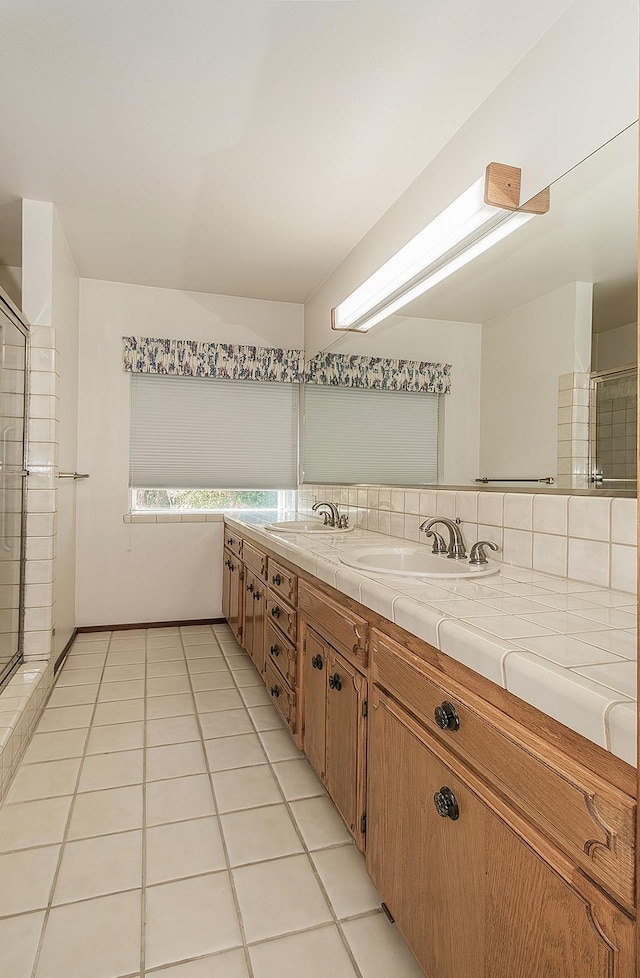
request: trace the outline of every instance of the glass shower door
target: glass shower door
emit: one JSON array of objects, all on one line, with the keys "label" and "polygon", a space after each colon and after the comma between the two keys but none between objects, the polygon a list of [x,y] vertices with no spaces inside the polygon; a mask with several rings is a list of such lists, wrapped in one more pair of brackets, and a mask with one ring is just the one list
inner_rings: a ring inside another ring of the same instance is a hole
[{"label": "glass shower door", "polygon": [[0,689],[8,679],[22,658],[22,645],[24,538],[25,450],[27,347],[26,330],[10,307],[0,296]]},{"label": "glass shower door", "polygon": [[593,374],[591,380],[590,427],[591,437],[591,481],[597,486],[611,490],[637,490],[636,464],[637,424],[637,367],[630,367]]}]

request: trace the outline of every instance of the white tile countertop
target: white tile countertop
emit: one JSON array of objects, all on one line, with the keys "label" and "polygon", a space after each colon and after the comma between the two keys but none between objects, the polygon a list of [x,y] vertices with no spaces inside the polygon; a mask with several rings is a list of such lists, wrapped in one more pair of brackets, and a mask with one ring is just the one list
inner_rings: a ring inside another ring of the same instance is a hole
[{"label": "white tile countertop", "polygon": [[224,516],[248,537],[403,628],[631,764],[636,764],[636,595],[501,563],[499,573],[482,580],[434,580],[361,572],[340,562],[343,552],[371,545],[407,547],[407,540],[360,529],[338,536],[274,532],[264,529],[271,521],[298,518],[294,513],[248,512]]}]

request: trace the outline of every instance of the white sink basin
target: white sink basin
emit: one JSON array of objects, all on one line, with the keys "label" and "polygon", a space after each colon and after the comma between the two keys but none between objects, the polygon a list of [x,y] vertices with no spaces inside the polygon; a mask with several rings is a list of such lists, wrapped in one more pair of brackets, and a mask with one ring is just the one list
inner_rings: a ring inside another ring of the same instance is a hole
[{"label": "white sink basin", "polygon": [[265,530],[277,532],[298,533],[313,533],[336,534],[343,534],[351,531],[353,527],[341,528],[333,527],[326,525],[320,520],[286,520],[269,524],[264,527]]},{"label": "white sink basin", "polygon": [[413,547],[389,547],[379,546],[353,550],[340,556],[340,560],[345,564],[365,572],[383,573],[388,575],[433,578],[466,579],[497,574],[500,566],[493,562],[480,566],[469,565],[468,559],[454,560],[445,556],[435,555],[425,548]]}]

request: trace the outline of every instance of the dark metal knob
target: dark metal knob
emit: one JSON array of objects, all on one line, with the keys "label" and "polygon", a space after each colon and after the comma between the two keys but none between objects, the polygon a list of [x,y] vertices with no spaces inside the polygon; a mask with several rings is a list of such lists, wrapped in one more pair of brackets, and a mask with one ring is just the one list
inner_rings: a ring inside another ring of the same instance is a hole
[{"label": "dark metal knob", "polygon": [[276,585],[276,586],[280,586],[282,583],[281,575],[277,574],[272,577],[272,583]]},{"label": "dark metal knob", "polygon": [[278,686],[276,685],[271,687],[270,692],[273,698],[278,698],[280,694],[280,690]]},{"label": "dark metal knob", "polygon": [[434,719],[438,726],[444,730],[457,731],[460,727],[460,719],[453,704],[445,700],[441,705],[436,707],[434,711]]},{"label": "dark metal knob", "polygon": [[254,590],[254,586],[253,584],[249,584],[246,586],[246,590],[249,592],[253,592]]},{"label": "dark metal knob", "polygon": [[257,601],[258,600],[260,600],[261,596],[261,594],[257,591],[256,590],[253,594],[253,599]]},{"label": "dark metal knob", "polygon": [[340,675],[336,672],[335,674],[329,677],[329,684],[330,688],[335,690],[340,691],[342,687],[342,683]]},{"label": "dark metal knob", "polygon": [[236,565],[234,565],[230,560],[229,564],[229,568],[231,572],[235,571],[236,567]]},{"label": "dark metal knob", "polygon": [[446,817],[456,821],[459,817],[459,807],[454,794],[448,787],[444,786],[434,795],[434,803],[437,812],[442,818]]},{"label": "dark metal knob", "polygon": [[323,666],[323,660],[321,654],[316,654],[318,655],[313,656],[311,661],[312,663],[312,667],[322,672]]},{"label": "dark metal knob", "polygon": [[280,617],[280,610],[277,606],[273,606],[275,607],[272,607],[271,612],[272,616],[277,619]]},{"label": "dark metal knob", "polygon": [[278,657],[280,651],[279,646],[273,644],[270,648],[270,654],[275,657]]},{"label": "dark metal knob", "polygon": [[225,563],[225,566],[229,569],[231,569],[231,561],[228,559],[226,559],[224,563]]},{"label": "dark metal knob", "polygon": [[232,537],[230,537],[227,539],[227,543],[229,546],[233,546],[234,541]]}]

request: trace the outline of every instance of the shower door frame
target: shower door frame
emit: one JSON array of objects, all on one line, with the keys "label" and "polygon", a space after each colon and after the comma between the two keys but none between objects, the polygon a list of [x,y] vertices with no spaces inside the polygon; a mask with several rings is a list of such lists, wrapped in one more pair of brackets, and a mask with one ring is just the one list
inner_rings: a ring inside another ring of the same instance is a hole
[{"label": "shower door frame", "polygon": [[[637,488],[637,479],[619,478],[598,479],[597,462],[597,391],[599,384],[604,381],[627,375],[631,378],[635,373],[636,387],[638,378],[638,363],[631,363],[618,367],[605,369],[598,371],[593,371],[590,376],[589,401],[589,484],[595,488],[607,489],[606,483],[614,482],[618,484],[613,494],[635,495]],[[626,483],[629,485],[620,485]]]},{"label": "shower door frame", "polygon": [[[23,429],[20,545],[19,608],[18,631],[18,650],[6,666],[6,670],[0,679],[0,693],[4,688],[24,660],[25,581],[26,553],[28,449],[30,375],[30,330],[28,322],[4,290],[0,286],[0,310],[25,337]],[[0,492],[4,488],[0,479]]]}]

